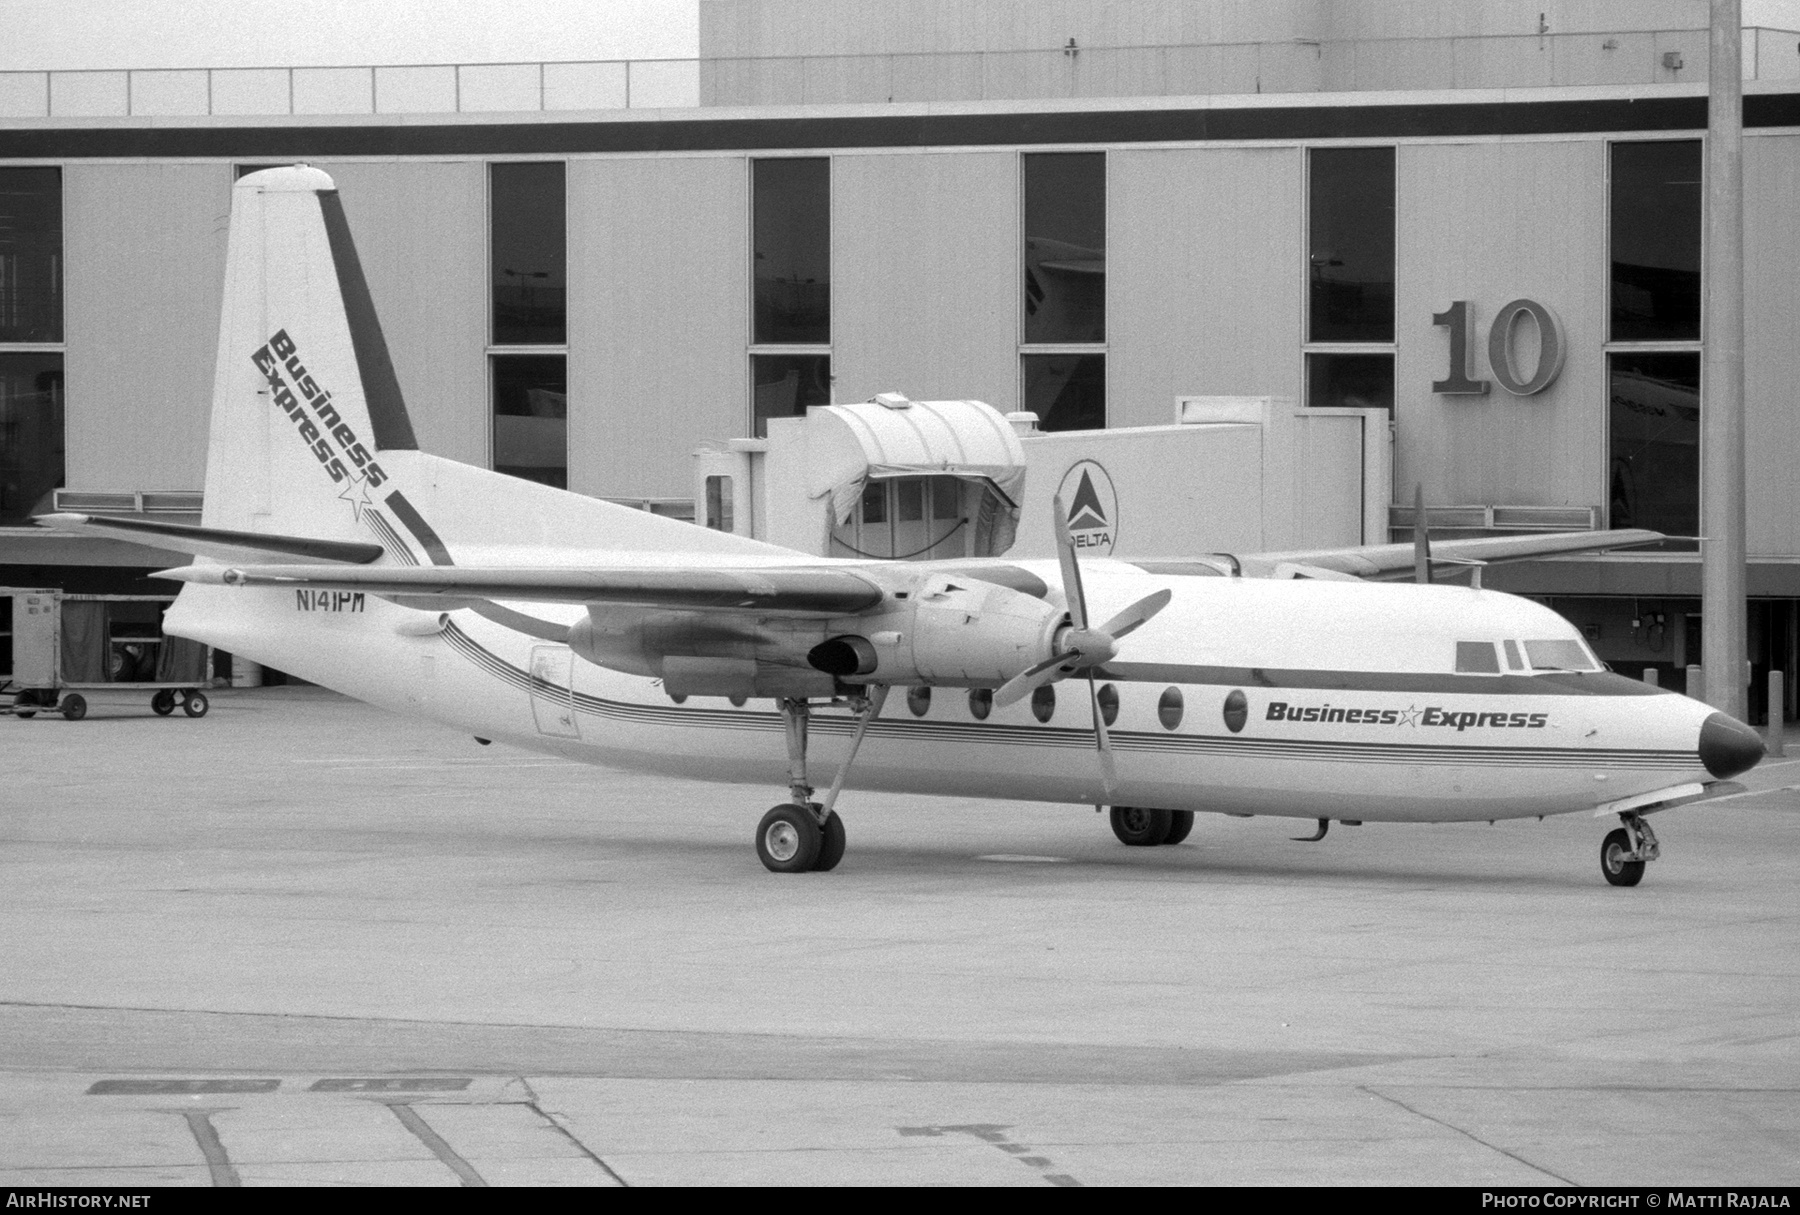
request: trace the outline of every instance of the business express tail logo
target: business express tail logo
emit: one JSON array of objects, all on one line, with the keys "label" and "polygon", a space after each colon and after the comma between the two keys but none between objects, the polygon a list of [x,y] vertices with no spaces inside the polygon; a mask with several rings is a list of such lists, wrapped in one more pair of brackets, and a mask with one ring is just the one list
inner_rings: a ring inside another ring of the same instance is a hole
[{"label": "business express tail logo", "polygon": [[343,487],[338,496],[351,504],[355,517],[360,520],[363,509],[372,505],[368,492],[387,481],[386,473],[332,404],[330,392],[319,385],[303,363],[293,338],[282,328],[252,355],[252,360],[269,385],[273,401],[295,425],[299,435],[333,483]]}]

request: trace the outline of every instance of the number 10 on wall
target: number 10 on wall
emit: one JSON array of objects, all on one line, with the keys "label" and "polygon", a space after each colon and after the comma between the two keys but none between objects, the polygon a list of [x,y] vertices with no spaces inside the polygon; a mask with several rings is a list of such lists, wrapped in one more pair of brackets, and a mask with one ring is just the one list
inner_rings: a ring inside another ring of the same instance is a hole
[{"label": "number 10 on wall", "polygon": [[[1521,298],[1508,303],[1496,314],[1488,329],[1488,360],[1494,379],[1509,393],[1525,397],[1541,391],[1553,382],[1560,372],[1566,351],[1566,340],[1560,320],[1549,307],[1537,301]],[[1468,300],[1456,300],[1447,311],[1433,314],[1432,324],[1450,329],[1449,376],[1432,384],[1432,392],[1447,395],[1486,395],[1490,382],[1473,377],[1470,365],[1473,324]],[[1537,362],[1529,376],[1522,376],[1513,359],[1512,340],[1515,327],[1527,317],[1536,325],[1539,340]]]}]

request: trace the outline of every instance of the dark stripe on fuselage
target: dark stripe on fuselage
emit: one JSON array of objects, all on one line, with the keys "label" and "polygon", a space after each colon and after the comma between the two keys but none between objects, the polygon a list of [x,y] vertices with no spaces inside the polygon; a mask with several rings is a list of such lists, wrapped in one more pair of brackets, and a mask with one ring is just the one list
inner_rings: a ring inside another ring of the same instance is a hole
[{"label": "dark stripe on fuselage", "polygon": [[419,564],[417,557],[394,528],[378,510],[371,508],[364,511],[364,517],[374,531],[381,536],[388,551],[400,562],[414,567]]},{"label": "dark stripe on fuselage", "polygon": [[[1116,751],[1201,757],[1402,765],[1449,764],[1490,767],[1581,769],[1599,767],[1686,771],[1699,766],[1695,752],[1681,750],[1609,748],[1574,748],[1366,742],[1345,740],[1250,738],[1237,735],[1166,734],[1115,729],[1108,734]],[[446,641],[478,667],[515,688],[569,704],[583,714],[634,725],[780,733],[784,727],[779,713],[738,708],[710,708],[617,701],[578,692],[543,680],[493,654],[452,622],[443,635]],[[890,719],[877,719],[869,728],[870,736],[929,745],[955,743],[1092,749],[1095,737],[1090,729],[1037,725]],[[847,735],[855,729],[852,717],[821,714],[811,717],[810,729],[823,735]]]},{"label": "dark stripe on fuselage", "polygon": [[1234,667],[1179,664],[1110,662],[1095,670],[1096,678],[1128,682],[1191,684],[1285,690],[1524,696],[1594,696],[1617,697],[1671,695],[1675,693],[1609,672],[1544,672],[1532,675],[1470,675]]},{"label": "dark stripe on fuselage", "polygon": [[448,566],[454,563],[441,539],[437,534],[399,490],[394,490],[385,500],[386,504],[422,545],[434,565]]}]

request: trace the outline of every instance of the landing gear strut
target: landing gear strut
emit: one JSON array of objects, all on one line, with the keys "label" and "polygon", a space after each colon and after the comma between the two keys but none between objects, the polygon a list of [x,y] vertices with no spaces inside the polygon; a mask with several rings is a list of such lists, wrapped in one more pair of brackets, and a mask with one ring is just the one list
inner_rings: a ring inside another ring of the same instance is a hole
[{"label": "landing gear strut", "polygon": [[811,800],[815,788],[808,782],[807,759],[811,706],[805,699],[783,698],[778,703],[783,716],[789,763],[790,802],[771,808],[757,827],[756,846],[759,858],[770,871],[790,873],[831,870],[841,861],[848,841],[843,823],[833,806],[870,723],[880,712],[888,691],[888,685],[870,685],[865,695],[851,697],[850,704],[858,720],[851,747],[822,803]]},{"label": "landing gear strut", "polygon": [[1635,886],[1641,881],[1647,862],[1659,858],[1660,845],[1650,826],[1635,812],[1620,813],[1623,826],[1608,833],[1601,847],[1601,867],[1607,881],[1614,886]]}]

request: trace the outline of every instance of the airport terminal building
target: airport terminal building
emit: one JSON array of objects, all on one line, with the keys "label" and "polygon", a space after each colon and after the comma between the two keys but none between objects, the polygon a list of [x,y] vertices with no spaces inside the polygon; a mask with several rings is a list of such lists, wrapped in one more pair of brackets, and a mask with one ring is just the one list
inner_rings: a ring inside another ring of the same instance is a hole
[{"label": "airport terminal building", "polygon": [[[756,438],[772,419],[888,391],[1035,412],[1046,431],[1170,425],[1180,396],[1261,396],[1390,410],[1392,483],[1407,503],[1417,483],[1442,534],[1643,526],[1690,538],[1699,533],[1706,3],[1486,0],[1432,14],[1374,0],[1178,3],[704,0],[698,61],[0,74],[0,584],[102,592],[147,589],[144,571],[179,558],[30,527],[51,505],[195,517],[203,475],[231,183],[247,170],[304,159],[335,178],[424,450],[674,515],[694,513],[692,453],[706,441]],[[1781,668],[1793,704],[1800,618],[1800,32],[1745,30],[1745,210],[1750,638],[1756,683]],[[1663,548],[1491,570],[1486,583],[1543,598],[1585,629],[1598,653],[1622,671],[1676,673],[1700,658],[1699,560],[1692,538]],[[1206,518],[1194,518],[1194,551],[1208,551]]]}]

